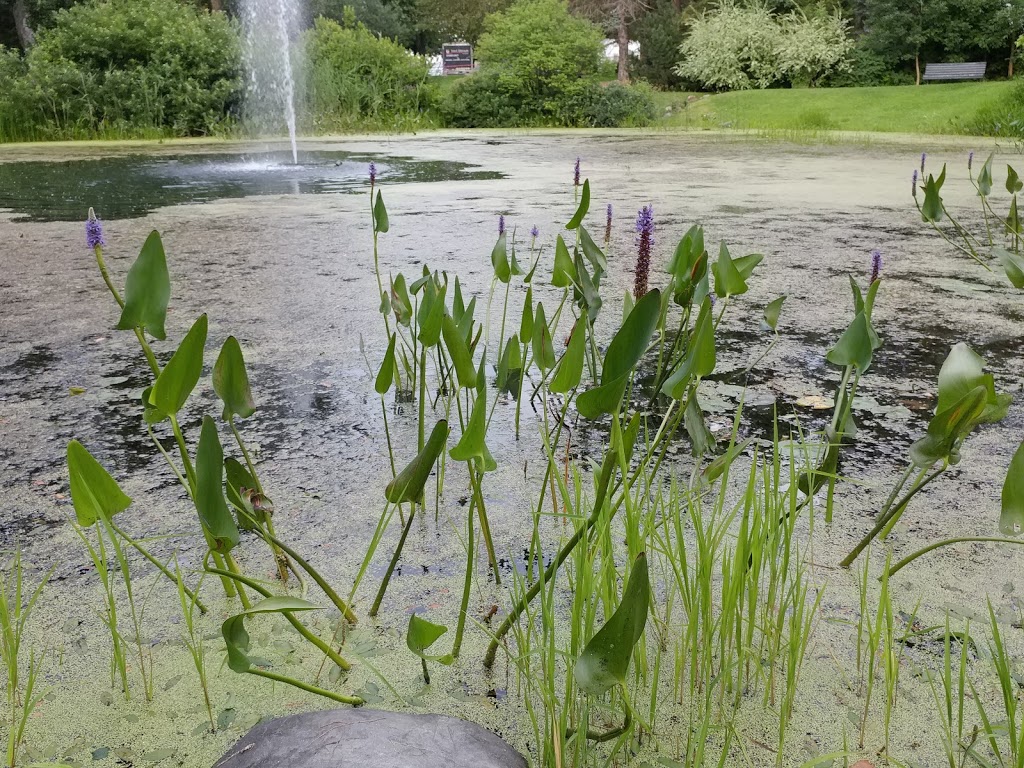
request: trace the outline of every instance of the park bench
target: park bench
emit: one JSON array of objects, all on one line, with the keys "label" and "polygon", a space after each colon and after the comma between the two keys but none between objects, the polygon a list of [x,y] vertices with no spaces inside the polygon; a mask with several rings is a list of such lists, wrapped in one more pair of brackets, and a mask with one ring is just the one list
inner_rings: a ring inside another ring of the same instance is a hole
[{"label": "park bench", "polygon": [[947,63],[928,63],[921,81],[980,80],[985,78],[986,62]]}]

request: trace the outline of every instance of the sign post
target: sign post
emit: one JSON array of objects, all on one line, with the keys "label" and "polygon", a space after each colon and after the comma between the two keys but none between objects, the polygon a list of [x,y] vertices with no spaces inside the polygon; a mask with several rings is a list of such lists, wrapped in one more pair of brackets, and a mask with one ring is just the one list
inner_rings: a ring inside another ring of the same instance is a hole
[{"label": "sign post", "polygon": [[442,56],[443,74],[447,75],[456,74],[469,74],[473,69],[473,50],[471,45],[467,43],[451,43],[442,45]]}]

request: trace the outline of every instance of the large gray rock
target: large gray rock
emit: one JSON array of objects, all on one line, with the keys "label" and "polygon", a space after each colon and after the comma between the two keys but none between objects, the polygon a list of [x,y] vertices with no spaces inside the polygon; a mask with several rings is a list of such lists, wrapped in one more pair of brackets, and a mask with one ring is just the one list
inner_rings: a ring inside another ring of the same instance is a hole
[{"label": "large gray rock", "polygon": [[525,759],[496,735],[477,725],[448,716],[395,713],[359,708],[304,713],[271,720],[255,726],[218,761],[213,768],[526,768]]}]

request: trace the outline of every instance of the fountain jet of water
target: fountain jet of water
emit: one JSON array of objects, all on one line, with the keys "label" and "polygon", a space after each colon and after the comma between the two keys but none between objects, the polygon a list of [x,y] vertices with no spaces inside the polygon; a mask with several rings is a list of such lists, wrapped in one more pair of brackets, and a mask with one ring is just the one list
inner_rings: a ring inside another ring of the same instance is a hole
[{"label": "fountain jet of water", "polygon": [[295,98],[295,48],[299,35],[299,0],[240,0],[240,14],[245,35],[245,62],[248,75],[248,85],[246,97],[246,116],[260,132],[276,132],[286,126],[291,145],[293,163],[298,164]]}]

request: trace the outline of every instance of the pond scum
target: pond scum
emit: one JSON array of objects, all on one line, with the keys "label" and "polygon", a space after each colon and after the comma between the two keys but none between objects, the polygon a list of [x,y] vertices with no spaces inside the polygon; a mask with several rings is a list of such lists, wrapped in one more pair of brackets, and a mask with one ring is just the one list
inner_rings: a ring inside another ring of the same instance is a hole
[{"label": "pond scum", "polygon": [[[381,495],[379,518],[350,584],[332,584],[274,527],[274,509],[239,424],[257,413],[241,346],[233,336],[225,341],[212,368],[212,385],[223,411],[203,417],[199,435],[186,435],[177,418],[202,377],[208,318],[200,316],[162,367],[149,342],[163,339],[171,286],[161,237],[151,233],[120,290],[105,265],[103,227],[91,212],[85,228],[101,275],[121,312],[116,328],[135,335],[152,379],[141,398],[142,424],[195,509],[194,531],[206,548],[202,574],[155,555],[120,523],[133,503],[106,469],[76,440],[67,446],[67,467],[78,535],[98,575],[112,689],[125,698],[159,699],[153,645],[143,641],[149,594],[169,595],[191,669],[206,732],[226,726],[211,704],[209,669],[219,661],[263,686],[291,686],[347,706],[416,704],[393,678],[396,662],[375,666],[358,626],[375,626],[416,517],[440,513],[446,492],[468,489],[453,531],[466,560],[454,592],[459,606],[454,628],[439,624],[427,609],[386,630],[404,634],[408,662],[426,687],[439,685],[451,664],[506,665],[507,697],[517,700],[523,744],[533,765],[814,766],[916,764],[912,755],[890,754],[890,732],[911,650],[930,641],[938,651],[913,671],[927,682],[929,753],[951,766],[1024,766],[1024,722],[1016,667],[991,604],[981,627],[951,617],[931,627],[894,609],[889,578],[937,548],[975,540],[1017,545],[1024,521],[1024,443],[1014,453],[1002,491],[1001,537],[949,538],[872,572],[867,550],[887,547],[886,538],[916,496],[960,460],[961,447],[976,428],[1005,418],[1011,395],[998,392],[982,358],[961,342],[953,345],[937,377],[937,408],[870,529],[842,561],[860,599],[849,623],[855,669],[839,674],[856,704],[826,716],[844,720],[843,738],[811,755],[792,725],[806,654],[816,631],[827,584],[813,574],[814,527],[832,522],[841,453],[855,438],[853,399],[882,342],[871,322],[885,270],[876,252],[866,286],[851,275],[850,324],[824,356],[841,373],[830,420],[820,434],[800,433],[776,418],[769,439],[740,439],[743,408],[737,410],[729,440],[717,443],[699,402],[700,383],[716,370],[721,320],[755,278],[761,255],[734,256],[723,242],[712,257],[700,225],[684,234],[663,274],[650,273],[653,210],[640,211],[634,291],[620,298],[601,294],[611,230],[609,206],[602,247],[586,227],[592,193],[577,164],[572,187],[578,208],[546,260],[535,231],[523,241],[501,221],[491,257],[493,276],[484,307],[466,293],[459,278],[427,267],[412,276],[381,274],[377,250],[391,226],[371,164],[370,211],[385,356],[374,373],[393,476]],[[48,574],[29,585],[16,552],[0,582],[0,636],[6,681],[6,765],[85,765],[71,748],[43,755],[29,743],[27,724],[47,692],[48,665],[64,663],[32,640],[31,617],[45,599]],[[992,209],[993,160],[968,171],[983,208],[984,231],[979,235],[949,215],[940,196],[947,172],[925,175],[925,157],[911,189],[923,220],[983,269],[1001,269],[1016,289],[1024,289],[1024,259],[1017,199],[1024,183],[1007,168],[1008,214]],[[509,457],[490,452],[522,428],[539,431],[543,466],[527,489],[533,529],[523,570],[501,568],[488,509],[488,474]],[[271,621],[286,622],[308,648],[303,665],[260,656]],[[277,579],[248,575],[234,555],[244,533],[263,544]],[[415,417],[415,440],[393,433],[387,417],[398,402]],[[572,430],[589,423],[602,442],[578,457],[568,449]],[[203,615],[213,604],[233,606],[216,636],[205,631]],[[785,296],[763,307],[763,327],[777,338]],[[594,332],[600,314],[621,318],[607,345]],[[499,600],[484,618],[475,615],[476,591]],[[497,399],[514,404],[514,421],[493,420]],[[534,300],[534,284],[558,288],[557,301]],[[684,465],[673,457],[684,434],[695,461]],[[159,593],[142,581],[150,573],[172,587]],[[770,358],[774,342],[755,352],[753,367]],[[141,758],[157,764],[175,754],[168,749]],[[553,542],[543,522],[554,521],[562,536]],[[330,606],[334,622],[310,618]]]}]

